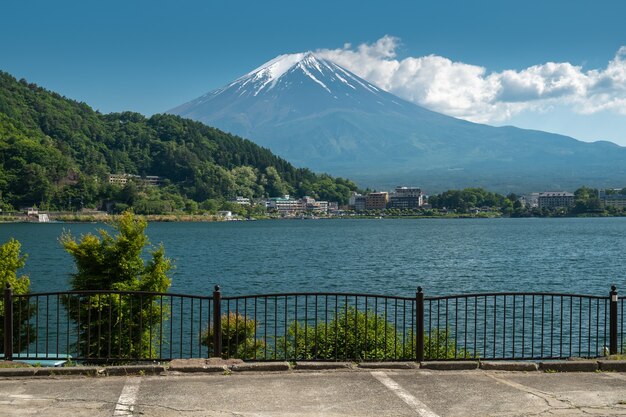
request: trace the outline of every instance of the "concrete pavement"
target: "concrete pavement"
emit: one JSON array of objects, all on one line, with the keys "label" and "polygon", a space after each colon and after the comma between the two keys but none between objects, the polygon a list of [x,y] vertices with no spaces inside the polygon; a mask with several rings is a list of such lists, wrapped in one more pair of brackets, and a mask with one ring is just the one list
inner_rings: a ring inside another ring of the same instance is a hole
[{"label": "concrete pavement", "polygon": [[425,417],[544,416],[552,415],[569,416],[595,415],[602,416],[626,415],[626,374],[611,372],[580,373],[509,372],[477,370],[461,371],[360,369],[326,371],[256,372],[224,374],[168,374],[164,376],[141,376],[14,378],[0,380],[0,416],[124,416],[128,415],[161,416],[419,416]]}]

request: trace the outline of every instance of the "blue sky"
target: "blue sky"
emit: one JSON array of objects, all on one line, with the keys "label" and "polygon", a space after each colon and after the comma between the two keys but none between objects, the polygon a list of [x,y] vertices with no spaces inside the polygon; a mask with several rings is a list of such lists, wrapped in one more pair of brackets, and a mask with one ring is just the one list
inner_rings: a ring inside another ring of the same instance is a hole
[{"label": "blue sky", "polygon": [[[2,7],[0,69],[90,105],[103,112],[134,110],[148,115],[167,110],[229,82],[279,54],[321,49],[350,69],[402,97],[429,108],[458,117],[496,125],[510,124],[567,134],[584,140],[609,139],[626,146],[626,49],[619,51],[626,43],[626,2],[620,1],[425,1],[367,2],[359,1],[256,1],[242,2],[218,0],[164,2],[137,0],[96,2],[78,1],[7,0]],[[400,73],[393,68],[412,69]]]}]

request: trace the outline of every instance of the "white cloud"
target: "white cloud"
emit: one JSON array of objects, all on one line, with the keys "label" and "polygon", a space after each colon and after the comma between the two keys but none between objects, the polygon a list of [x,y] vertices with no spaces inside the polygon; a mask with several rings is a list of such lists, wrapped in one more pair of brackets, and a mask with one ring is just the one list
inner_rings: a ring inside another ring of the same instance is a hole
[{"label": "white cloud", "polygon": [[528,111],[545,113],[556,107],[564,106],[579,114],[591,114],[606,110],[626,116],[626,46],[621,47],[605,68],[585,71],[580,67],[567,62],[563,63],[548,62],[519,70],[507,70],[499,72],[489,72],[484,67],[458,62],[436,55],[398,59],[396,52],[400,43],[398,38],[387,35],[371,44],[362,44],[355,47],[346,43],[343,48],[330,50],[319,50],[318,54],[332,60],[371,82],[407,100],[439,112],[477,122],[490,123],[501,123],[522,112]]}]

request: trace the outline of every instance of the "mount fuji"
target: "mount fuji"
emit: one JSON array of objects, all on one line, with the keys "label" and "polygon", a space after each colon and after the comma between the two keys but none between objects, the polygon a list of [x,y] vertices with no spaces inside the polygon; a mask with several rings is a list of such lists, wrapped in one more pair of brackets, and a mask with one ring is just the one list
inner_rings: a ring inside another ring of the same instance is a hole
[{"label": "mount fuji", "polygon": [[229,84],[167,112],[196,120],[255,141],[297,165],[306,166],[314,170],[349,177],[364,185],[381,188],[404,184],[419,185],[432,192],[452,188],[479,186],[501,191],[525,191],[575,188],[582,185],[602,187],[623,186],[626,182],[626,148],[604,141],[589,143],[561,135],[512,127],[496,127],[468,122],[425,109],[387,92],[334,63],[310,52],[295,54],[281,55]]}]

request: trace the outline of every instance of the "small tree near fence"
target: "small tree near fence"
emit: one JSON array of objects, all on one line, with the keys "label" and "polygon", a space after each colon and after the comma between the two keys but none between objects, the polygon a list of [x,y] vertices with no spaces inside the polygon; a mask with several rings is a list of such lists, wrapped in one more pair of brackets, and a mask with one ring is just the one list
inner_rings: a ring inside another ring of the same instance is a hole
[{"label": "small tree near fence", "polygon": [[[147,221],[126,211],[112,226],[118,233],[114,236],[100,228],[98,236],[91,234],[83,235],[78,242],[70,233],[64,233],[60,240],[65,249],[74,259],[78,271],[71,278],[72,290],[94,290],[137,291],[163,293],[172,285],[168,273],[171,268],[171,261],[167,258],[162,245],[150,251],[151,258],[146,264],[140,255],[149,242],[145,232]],[[115,294],[107,295],[85,295],[66,296],[63,300],[71,318],[78,324],[78,350],[80,358],[106,358],[112,356],[138,359],[153,356],[159,336],[159,323],[167,317],[166,307],[157,301],[156,296]]]},{"label": "small tree near fence", "polygon": [[[21,243],[13,238],[7,242],[0,246],[0,284],[3,291],[8,283],[14,295],[22,295],[29,293],[30,283],[29,278],[25,275],[18,277],[17,271],[25,266],[26,256],[20,253]],[[34,327],[29,323],[29,319],[34,315],[36,311],[35,307],[30,305],[25,299],[21,302],[15,302],[13,308],[13,342],[14,346],[19,346],[26,347],[27,344],[35,341],[36,334]],[[4,299],[0,296],[0,341],[4,340]],[[0,353],[4,353],[6,348],[2,344]]]}]

